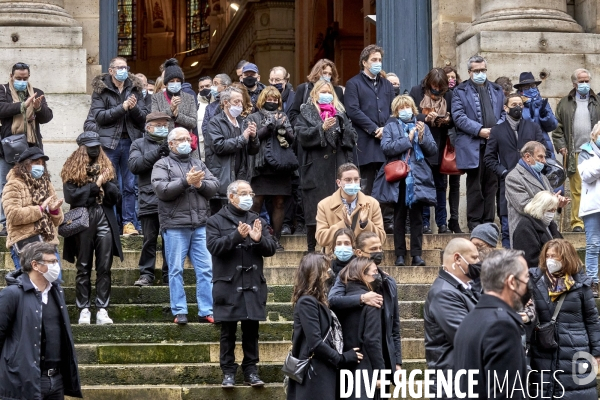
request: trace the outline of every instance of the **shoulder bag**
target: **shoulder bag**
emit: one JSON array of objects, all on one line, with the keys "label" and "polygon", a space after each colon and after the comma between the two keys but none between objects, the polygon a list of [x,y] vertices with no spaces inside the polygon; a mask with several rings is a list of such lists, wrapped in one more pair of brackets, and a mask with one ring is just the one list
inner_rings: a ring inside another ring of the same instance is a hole
[{"label": "shoulder bag", "polygon": [[26,136],[26,134],[13,134],[1,140],[0,144],[1,143],[5,161],[10,164],[14,164],[18,162],[18,160],[23,152],[26,151],[29,147]]},{"label": "shoulder bag", "polygon": [[535,331],[537,340],[539,344],[542,348],[549,349],[555,349],[559,346],[556,341],[555,327],[555,323],[558,315],[563,303],[567,293],[563,293],[559,299],[552,317],[550,321],[546,323],[537,325]]},{"label": "shoulder bag", "polygon": [[405,160],[398,160],[390,162],[385,165],[384,170],[386,181],[390,183],[394,183],[399,181],[407,177],[410,171],[410,167],[408,163],[410,156],[411,149],[409,149]]},{"label": "shoulder bag", "polygon": [[58,227],[58,231],[59,235],[66,238],[74,235],[83,231],[89,227],[89,215],[88,211],[86,207],[78,207],[71,210],[64,214],[64,220],[62,224]]},{"label": "shoulder bag", "polygon": [[457,168],[456,161],[456,155],[454,146],[450,143],[450,139],[448,136],[444,149],[442,158],[440,164],[440,173],[447,175],[460,175],[463,173]]}]

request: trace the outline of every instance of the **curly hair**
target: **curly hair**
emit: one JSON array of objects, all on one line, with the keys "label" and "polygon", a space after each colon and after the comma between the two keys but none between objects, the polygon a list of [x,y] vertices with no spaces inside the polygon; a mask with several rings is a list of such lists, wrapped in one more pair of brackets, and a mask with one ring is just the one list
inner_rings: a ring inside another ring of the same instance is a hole
[{"label": "curly hair", "polygon": [[[22,162],[16,163],[12,169],[14,177],[19,178],[17,179],[25,180],[25,175],[30,174],[30,167],[32,163],[32,159],[27,159]],[[50,175],[45,161],[43,161],[44,171],[42,178],[50,180]]]},{"label": "curly hair", "polygon": [[[82,186],[89,182],[86,170],[86,166],[90,164],[90,159],[87,153],[87,149],[85,145],[82,145],[68,157],[64,165],[60,175],[64,184],[68,182],[81,186]],[[101,172],[108,168],[109,172],[108,180],[111,180],[115,178],[115,172],[111,161],[106,155],[101,146],[97,162],[100,166]]]}]

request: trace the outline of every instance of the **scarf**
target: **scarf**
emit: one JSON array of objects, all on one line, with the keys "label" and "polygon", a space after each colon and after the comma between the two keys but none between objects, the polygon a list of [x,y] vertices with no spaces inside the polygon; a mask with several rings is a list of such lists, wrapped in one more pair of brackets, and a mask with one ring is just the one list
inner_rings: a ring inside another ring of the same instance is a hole
[{"label": "scarf", "polygon": [[14,87],[12,78],[9,82],[9,86],[13,102],[21,102],[21,113],[14,115],[11,130],[12,134],[26,134],[27,142],[33,144],[37,144],[37,139],[35,125],[35,109],[34,111],[33,100],[28,107],[25,106],[25,102],[28,97],[34,97],[34,93],[33,88],[29,82],[27,84],[27,95],[23,92],[17,92]]},{"label": "scarf", "polygon": [[522,158],[519,160],[519,164],[523,167],[535,177],[536,177],[543,187],[545,187],[544,183],[541,177],[540,173],[537,172],[532,169],[530,165],[528,165]]},{"label": "scarf", "polygon": [[[412,165],[410,171],[405,179],[406,193],[405,200],[405,204],[409,207],[415,202],[414,195],[414,183],[413,168]],[[418,131],[416,131],[412,143],[414,155],[416,161],[421,161],[425,158],[418,142]],[[402,128],[405,137],[409,136],[410,131],[416,127],[416,119],[414,118],[410,122],[406,123],[398,118],[398,121]],[[406,161],[410,166],[411,162],[410,158]]]},{"label": "scarf", "polygon": [[[32,201],[34,205],[41,206],[44,201],[50,196],[50,181],[46,174],[39,179],[33,178],[30,173],[26,174],[24,174],[23,178],[32,196]],[[49,214],[45,212],[42,213],[42,218],[35,222],[34,223],[35,231],[39,233],[43,238],[45,242],[51,242],[55,237],[54,226]]]},{"label": "scarf", "polygon": [[427,115],[432,111],[437,113],[440,117],[445,117],[447,112],[447,105],[446,101],[444,97],[440,95],[439,97],[432,95],[427,89],[423,98],[420,103],[420,107],[423,114]]},{"label": "scarf", "polygon": [[320,112],[321,119],[324,121],[327,117],[333,117],[337,114],[337,110],[335,108],[333,104],[319,104]]},{"label": "scarf", "polygon": [[550,283],[548,290],[549,296],[552,302],[556,301],[559,296],[572,288],[575,282],[573,278],[568,274],[564,274],[560,276],[556,276],[546,271],[546,275]]},{"label": "scarf", "polygon": [[156,135],[153,134],[155,133],[151,133],[147,131],[146,132],[146,133],[150,139],[154,141],[155,142],[162,144],[167,138],[168,137],[163,137]]},{"label": "scarf", "polygon": [[[334,148],[338,148],[337,147],[340,137],[340,129],[339,124],[336,119],[336,123],[328,130],[324,132],[326,142]],[[334,117],[338,114],[333,104],[318,104],[318,108],[319,114],[322,120],[325,120],[325,114],[329,117]]]},{"label": "scarf", "polygon": [[[95,183],[97,180],[101,172],[101,168],[99,164],[95,163],[93,164],[88,164],[86,167],[86,171],[88,178],[88,182],[96,184]],[[102,204],[103,199],[104,195],[104,192],[102,187],[99,188],[99,193],[96,199],[96,200],[98,204]]]}]

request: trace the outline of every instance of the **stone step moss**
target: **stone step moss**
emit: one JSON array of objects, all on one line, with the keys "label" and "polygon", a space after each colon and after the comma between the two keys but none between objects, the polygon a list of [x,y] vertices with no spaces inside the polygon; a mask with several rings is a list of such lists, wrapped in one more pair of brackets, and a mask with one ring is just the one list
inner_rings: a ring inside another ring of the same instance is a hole
[{"label": "stone step moss", "polygon": [[[183,342],[183,343],[97,344],[76,344],[76,351],[79,364],[148,364],[171,363],[219,363],[219,342],[206,343],[194,342]],[[273,342],[261,340],[259,344],[261,362],[274,362],[283,363],[290,349],[291,341],[277,341]],[[424,339],[410,339],[402,338],[402,355],[404,359],[420,359],[425,357]],[[243,356],[241,341],[236,344],[236,359],[241,360]]]}]

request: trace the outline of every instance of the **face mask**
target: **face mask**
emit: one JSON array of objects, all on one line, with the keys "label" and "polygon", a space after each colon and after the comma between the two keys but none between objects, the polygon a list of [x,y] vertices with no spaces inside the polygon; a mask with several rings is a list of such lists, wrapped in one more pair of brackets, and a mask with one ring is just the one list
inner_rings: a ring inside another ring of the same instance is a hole
[{"label": "face mask", "polygon": [[279,104],[274,102],[265,102],[263,106],[264,110],[272,112],[275,111],[279,108]]},{"label": "face mask", "polygon": [[393,87],[395,96],[398,96],[400,93],[400,88],[399,86],[395,86]]},{"label": "face mask", "polygon": [[25,91],[27,87],[27,81],[18,80],[14,80],[13,84],[16,91]]},{"label": "face mask", "polygon": [[456,80],[454,79],[450,79],[448,80],[449,84],[448,83],[449,88],[454,88],[456,85]]},{"label": "face mask", "polygon": [[519,294],[519,293],[515,291],[519,296],[519,300],[520,304],[516,305],[519,307],[512,307],[515,308],[515,311],[523,309],[524,306],[528,303],[531,298],[531,293],[528,286],[519,280],[519,286],[524,285],[525,285],[525,291],[523,294]]},{"label": "face mask", "polygon": [[170,93],[175,94],[180,92],[182,84],[180,83],[182,82],[170,82],[169,84],[168,82],[167,88]]},{"label": "face mask", "polygon": [[319,93],[319,97],[318,102],[320,104],[329,104],[333,102],[333,95],[328,93]]},{"label": "face mask", "polygon": [[539,173],[542,171],[545,165],[546,164],[536,161],[536,163],[530,167],[533,169],[533,170]]},{"label": "face mask", "polygon": [[152,90],[148,90],[148,94],[151,95],[155,94],[154,93],[154,91]]},{"label": "face mask", "polygon": [[399,113],[399,117],[402,121],[406,122],[412,120],[413,116],[413,114],[412,109],[408,108],[406,109],[399,110],[401,111]]},{"label": "face mask", "polygon": [[472,79],[474,83],[479,84],[483,84],[487,79],[486,73],[482,72],[480,73],[474,73]]},{"label": "face mask", "polygon": [[522,115],[522,107],[518,106],[515,107],[511,108],[510,107],[508,112],[509,116],[516,120],[520,119]]},{"label": "face mask", "polygon": [[596,146],[600,147],[600,136],[595,142]]},{"label": "face mask", "polygon": [[339,261],[345,262],[349,260],[352,256],[353,254],[352,247],[350,246],[336,246],[334,252],[334,254]]},{"label": "face mask", "polygon": [[211,89],[209,88],[207,88],[202,90],[199,93],[201,96],[206,98],[207,97],[211,94]]},{"label": "face mask", "polygon": [[281,93],[283,90],[283,85],[282,83],[278,83],[274,85],[273,86]]},{"label": "face mask", "polygon": [[256,77],[252,76],[248,76],[243,78],[243,84],[248,88],[252,88],[256,85],[257,79]]},{"label": "face mask", "polygon": [[243,196],[239,196],[239,200],[238,207],[243,210],[246,211],[250,210],[253,205],[253,199],[250,195],[247,195]]},{"label": "face mask", "polygon": [[430,90],[431,91],[429,92],[435,96],[437,96],[441,94],[443,92],[433,89],[432,87]]},{"label": "face mask", "polygon": [[32,165],[31,175],[36,179],[37,179],[41,178],[44,173],[44,169],[45,170],[43,165]]},{"label": "face mask", "polygon": [[374,279],[374,281],[370,282],[371,288],[372,286],[373,291],[378,292],[381,290],[383,282],[382,283],[382,278],[381,274],[377,273],[372,275],[372,276]]},{"label": "face mask", "polygon": [[370,67],[369,70],[373,75],[377,75],[382,69],[382,63],[380,62],[373,62]]},{"label": "face mask", "polygon": [[562,268],[562,264],[561,262],[554,259],[547,259],[546,262],[546,266],[549,272],[552,274],[559,272]]},{"label": "face mask", "polygon": [[100,151],[100,147],[99,146],[95,146],[93,147],[89,147],[85,150],[87,150],[88,157],[92,159],[96,159],[99,155]]},{"label": "face mask", "polygon": [[123,82],[128,78],[128,71],[125,69],[121,69],[117,70],[115,77],[118,81]]},{"label": "face mask", "polygon": [[351,196],[355,196],[361,189],[360,184],[358,183],[349,183],[344,185],[343,190],[347,195]]},{"label": "face mask", "polygon": [[545,212],[543,217],[542,219],[543,223],[547,226],[553,221],[555,214],[555,212]]},{"label": "face mask", "polygon": [[233,118],[237,118],[242,112],[243,110],[242,106],[237,106],[231,105],[229,109],[229,111],[231,115]]},{"label": "face mask", "polygon": [[577,91],[582,95],[587,95],[589,92],[590,91],[590,87],[589,83],[578,83]]},{"label": "face mask", "polygon": [[373,252],[371,253],[370,254],[370,258],[376,265],[380,265],[383,259],[383,252]]},{"label": "face mask", "polygon": [[52,264],[48,264],[47,266],[48,270],[42,274],[47,281],[51,283],[55,281],[56,281],[60,274],[60,266],[57,262]]},{"label": "face mask", "polygon": [[186,142],[179,143],[177,147],[177,150],[179,154],[188,154],[192,151],[190,143],[186,141]]},{"label": "face mask", "polygon": [[168,128],[166,127],[160,126],[162,127],[155,127],[154,130],[153,135],[158,137],[163,138],[167,136],[168,134]]},{"label": "face mask", "polygon": [[539,90],[536,88],[530,88],[528,89],[523,91],[523,95],[526,97],[530,98],[530,99],[538,97],[539,93]]},{"label": "face mask", "polygon": [[321,78],[319,78],[327,82],[331,82],[331,77],[329,76],[321,76]]},{"label": "face mask", "polygon": [[146,97],[147,93],[147,90],[146,89],[142,89],[142,93],[143,97]]},{"label": "face mask", "polygon": [[219,95],[218,88],[217,86],[211,86],[210,91],[210,93],[213,97],[217,97]]},{"label": "face mask", "polygon": [[468,266],[468,270],[465,274],[465,271],[461,268],[462,272],[468,277],[473,280],[479,278],[479,277],[481,273],[481,266],[482,266],[481,262],[475,264],[471,264],[466,261],[462,255],[460,255],[463,260]]}]

